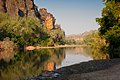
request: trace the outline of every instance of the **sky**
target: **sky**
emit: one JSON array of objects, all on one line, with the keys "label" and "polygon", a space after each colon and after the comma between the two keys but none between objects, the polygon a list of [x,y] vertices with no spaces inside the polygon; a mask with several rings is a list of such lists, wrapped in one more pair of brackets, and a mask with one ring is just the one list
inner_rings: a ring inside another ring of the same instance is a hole
[{"label": "sky", "polygon": [[100,27],[96,21],[95,19],[101,17],[102,9],[104,6],[102,2],[102,0],[35,0],[35,4],[40,8],[46,8],[48,11],[49,12],[53,14],[56,19],[56,23],[59,24],[61,24],[62,29],[65,31],[66,35],[73,34],[79,34],[85,32],[85,31],[96,30]]}]

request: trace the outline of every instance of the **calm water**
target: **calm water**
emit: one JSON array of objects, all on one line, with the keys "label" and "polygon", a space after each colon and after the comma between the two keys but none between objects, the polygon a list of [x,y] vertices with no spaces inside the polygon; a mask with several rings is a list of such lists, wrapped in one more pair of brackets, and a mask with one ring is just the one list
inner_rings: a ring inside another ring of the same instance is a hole
[{"label": "calm water", "polygon": [[29,77],[36,76],[40,74],[45,71],[51,71],[55,69],[57,69],[61,67],[67,66],[78,63],[88,61],[93,59],[90,56],[91,50],[89,48],[77,47],[75,48],[65,48],[49,49],[45,49],[30,51],[22,52],[24,51],[15,51],[17,52],[13,51],[4,51],[0,52],[0,80],[16,80],[25,79]]},{"label": "calm water", "polygon": [[81,62],[85,62],[91,60],[92,60],[92,59],[89,54],[88,54],[86,50],[89,50],[86,48],[81,47],[78,47],[74,48],[69,48],[65,49],[65,58],[62,60],[60,65],[56,65],[56,68],[58,68],[71,65],[76,64]]}]

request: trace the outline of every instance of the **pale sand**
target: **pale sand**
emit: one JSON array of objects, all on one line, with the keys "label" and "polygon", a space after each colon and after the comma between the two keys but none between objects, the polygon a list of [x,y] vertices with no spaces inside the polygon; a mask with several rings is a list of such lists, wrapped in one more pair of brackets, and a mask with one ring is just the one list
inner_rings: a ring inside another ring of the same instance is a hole
[{"label": "pale sand", "polygon": [[44,49],[55,48],[59,48],[72,47],[78,47],[87,46],[85,45],[60,45],[56,46],[49,46],[45,47],[37,46],[29,46],[25,47],[25,50],[31,50],[40,49]]}]

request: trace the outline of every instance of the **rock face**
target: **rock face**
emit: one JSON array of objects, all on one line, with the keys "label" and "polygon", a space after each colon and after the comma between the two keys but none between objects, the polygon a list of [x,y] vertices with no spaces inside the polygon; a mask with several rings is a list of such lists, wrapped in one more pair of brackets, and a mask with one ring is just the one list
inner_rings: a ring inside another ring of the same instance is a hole
[{"label": "rock face", "polygon": [[4,2],[5,3],[4,8],[6,7],[6,13],[7,13],[11,16],[18,16],[18,15],[22,17],[27,16],[25,17],[31,16],[29,17],[37,16],[39,18],[40,17],[39,13],[36,12],[38,12],[37,9],[36,5],[34,4],[34,0],[1,0],[2,4]]},{"label": "rock face", "polygon": [[6,0],[6,6],[5,4],[7,11],[7,12],[10,16],[14,16],[17,15],[18,9],[17,10],[18,4],[16,0]]},{"label": "rock face", "polygon": [[28,17],[37,17],[42,23],[45,27],[47,27],[48,30],[54,29],[55,27],[55,19],[51,13],[48,13],[46,9],[45,8],[41,8],[38,12],[38,9],[36,5],[34,4],[34,0],[0,0],[0,12],[10,14],[8,15],[13,16]]},{"label": "rock face", "polygon": [[44,26],[46,26],[48,30],[54,29],[55,27],[55,19],[52,14],[48,13],[47,10],[48,9],[42,8],[39,10],[39,12],[41,16],[42,24],[43,22]]},{"label": "rock face", "polygon": [[6,12],[6,6],[5,8],[6,3],[5,5],[5,0],[0,0],[0,12],[4,12],[2,13]]}]

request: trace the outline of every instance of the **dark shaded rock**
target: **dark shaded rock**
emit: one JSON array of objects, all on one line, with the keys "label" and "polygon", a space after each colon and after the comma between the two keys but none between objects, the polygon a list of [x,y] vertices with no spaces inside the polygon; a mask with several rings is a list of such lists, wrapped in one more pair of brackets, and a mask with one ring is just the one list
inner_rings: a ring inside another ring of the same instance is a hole
[{"label": "dark shaded rock", "polygon": [[6,0],[0,0],[0,12],[5,13],[7,9],[6,8]]},{"label": "dark shaded rock", "polygon": [[36,77],[33,77],[26,80],[53,80],[53,78],[57,78],[61,76],[59,73],[50,71],[51,72],[47,71],[49,72],[45,72],[41,75]]},{"label": "dark shaded rock", "polygon": [[18,10],[18,14],[20,17],[24,17],[25,15],[23,11],[19,9]]},{"label": "dark shaded rock", "polygon": [[25,3],[26,6],[26,14],[27,12],[26,16],[35,17],[39,18],[40,20],[40,14],[38,10],[38,7],[34,4],[34,0],[25,0],[26,5]]}]

